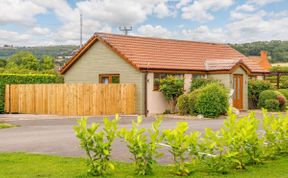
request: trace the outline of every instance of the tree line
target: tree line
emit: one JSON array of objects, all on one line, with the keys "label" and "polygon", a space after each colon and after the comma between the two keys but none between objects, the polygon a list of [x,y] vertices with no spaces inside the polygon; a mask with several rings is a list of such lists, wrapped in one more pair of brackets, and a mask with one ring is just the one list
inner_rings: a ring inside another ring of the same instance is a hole
[{"label": "tree line", "polygon": [[54,59],[52,56],[44,55],[40,56],[42,57],[36,57],[32,52],[26,51],[20,51],[8,57],[0,58],[0,73],[4,73],[23,74],[58,74],[58,70],[55,65],[54,63]]},{"label": "tree line", "polygon": [[268,58],[271,63],[284,62],[288,62],[288,41],[274,40],[270,41],[262,41],[249,43],[237,44],[228,44],[231,46],[235,49],[247,56],[259,56],[261,50],[264,50],[268,52]]}]

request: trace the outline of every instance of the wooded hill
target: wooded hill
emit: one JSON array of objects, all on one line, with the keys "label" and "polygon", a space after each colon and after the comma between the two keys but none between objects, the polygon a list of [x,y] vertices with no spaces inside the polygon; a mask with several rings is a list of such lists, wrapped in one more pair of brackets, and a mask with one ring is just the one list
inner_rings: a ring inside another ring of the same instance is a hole
[{"label": "wooded hill", "polygon": [[269,59],[271,63],[286,62],[288,62],[288,41],[282,41],[275,40],[271,41],[265,41],[248,43],[238,44],[230,44],[231,46],[242,53],[247,56],[258,56],[260,55],[260,51],[263,50],[268,51],[268,53]]},{"label": "wooded hill", "polygon": [[[288,62],[288,41],[272,40],[274,41],[262,41],[249,43],[237,44],[228,44],[230,45],[234,48],[242,53],[247,56],[260,55],[260,51],[263,50],[269,51],[268,52],[270,62],[274,63],[281,62]],[[72,52],[78,49],[78,46],[70,45],[63,45],[59,46],[50,46],[28,47],[0,47],[0,58],[4,58],[9,56],[20,51],[28,51],[32,52],[35,56],[39,57],[45,55],[51,56],[55,58],[55,57],[60,56],[71,56]]]},{"label": "wooded hill", "polygon": [[46,55],[54,57],[54,58],[58,56],[71,56],[71,53],[78,48],[78,46],[72,45],[60,45],[58,46],[46,46],[28,47],[10,47],[12,46],[6,47],[0,47],[0,58],[4,58],[12,55],[20,51],[27,51],[32,52],[35,56],[40,57],[44,55]]}]

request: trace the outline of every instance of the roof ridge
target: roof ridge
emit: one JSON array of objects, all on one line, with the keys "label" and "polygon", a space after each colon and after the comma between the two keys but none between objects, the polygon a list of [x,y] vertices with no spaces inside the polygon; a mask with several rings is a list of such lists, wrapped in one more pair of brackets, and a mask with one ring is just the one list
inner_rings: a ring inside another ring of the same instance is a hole
[{"label": "roof ridge", "polygon": [[229,46],[228,44],[224,43],[208,42],[201,41],[197,41],[181,39],[165,38],[154,37],[150,37],[135,35],[128,35],[118,34],[102,32],[95,32],[94,35],[99,35],[97,36],[106,35],[117,36],[133,38],[151,39],[157,40],[170,41],[186,42],[195,43],[201,43],[215,45],[224,45]]}]

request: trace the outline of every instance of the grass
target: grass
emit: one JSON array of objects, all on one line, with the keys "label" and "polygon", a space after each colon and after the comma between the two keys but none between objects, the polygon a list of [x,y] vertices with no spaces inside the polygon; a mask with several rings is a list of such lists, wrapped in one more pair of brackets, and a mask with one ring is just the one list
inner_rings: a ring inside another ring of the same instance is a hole
[{"label": "grass", "polygon": [[[19,153],[0,153],[0,177],[11,178],[37,178],[41,177],[72,178],[89,178],[86,173],[87,169],[86,164],[84,158],[72,158],[56,156],[40,155],[35,154]],[[226,175],[207,173],[209,172],[202,172],[200,171],[193,174],[189,177],[202,178],[273,178],[288,178],[288,158],[286,157],[278,160],[267,162],[266,164],[253,167],[248,167],[248,169],[244,171],[233,171]],[[133,172],[133,164],[125,163],[116,163],[116,169],[113,175],[107,176],[107,178],[112,177],[126,178],[141,177],[139,176],[135,176]],[[171,167],[167,166],[155,166],[155,174],[152,176],[143,176],[142,177],[153,178],[158,178],[163,177],[167,178],[172,177],[180,177],[178,176],[174,176],[170,171]]]},{"label": "grass", "polygon": [[1,123],[0,121],[0,129],[8,128],[15,127],[15,125],[7,123]]}]

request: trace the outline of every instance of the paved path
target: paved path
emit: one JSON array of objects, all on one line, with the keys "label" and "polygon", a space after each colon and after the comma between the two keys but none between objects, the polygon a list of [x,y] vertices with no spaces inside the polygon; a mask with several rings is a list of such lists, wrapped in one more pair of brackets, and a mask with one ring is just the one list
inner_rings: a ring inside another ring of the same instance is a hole
[{"label": "paved path", "polygon": [[[79,143],[71,127],[76,124],[76,118],[70,118],[51,116],[21,115],[0,115],[0,122],[3,121],[19,125],[21,127],[5,129],[0,129],[0,151],[11,152],[22,152],[39,153],[78,157],[85,155],[79,146]],[[206,128],[219,129],[223,123],[225,116],[224,118],[211,120],[187,120],[166,118],[163,122],[161,128],[174,128],[178,121],[187,121],[189,124],[190,130],[197,130],[202,131]],[[118,139],[117,139],[113,145],[112,158],[119,161],[129,161],[130,156],[125,144]],[[122,116],[119,126],[120,128],[124,127],[131,128],[131,121],[137,117],[135,116]],[[154,119],[152,117],[143,119],[142,127],[149,128]],[[166,163],[171,161],[171,156],[166,156],[159,159],[159,162]],[[102,117],[91,117],[88,122],[97,122],[101,123]],[[161,151],[167,152],[164,147]],[[256,115],[261,118],[260,113]]]}]

